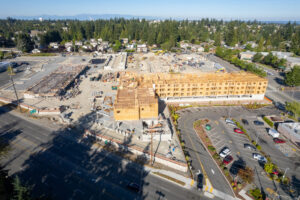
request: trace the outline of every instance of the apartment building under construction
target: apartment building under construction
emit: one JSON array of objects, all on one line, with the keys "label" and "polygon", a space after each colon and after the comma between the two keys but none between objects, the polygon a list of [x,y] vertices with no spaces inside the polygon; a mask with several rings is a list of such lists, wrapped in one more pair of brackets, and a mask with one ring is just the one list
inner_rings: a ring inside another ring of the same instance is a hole
[{"label": "apartment building under construction", "polygon": [[[118,111],[123,113],[126,115],[130,115],[129,112],[125,113],[121,109],[126,109],[126,104],[124,103],[124,108],[119,106],[123,102],[134,102],[129,100],[129,97],[136,100],[133,101],[138,103],[139,95],[143,94],[143,98],[148,99],[152,99],[151,103],[159,100],[155,98],[155,94],[162,100],[168,103],[171,102],[201,102],[222,101],[220,102],[229,101],[256,101],[263,100],[266,91],[268,80],[251,73],[243,72],[236,72],[232,73],[210,73],[188,74],[166,73],[146,74],[140,75],[142,74],[126,73],[120,77],[120,90],[118,91],[117,100]],[[125,92],[126,94],[126,90],[136,90],[135,95],[120,95],[120,93]],[[148,93],[138,92],[140,88],[147,89],[151,95],[147,97]],[[155,111],[146,117],[153,116],[159,113]],[[138,119],[136,113],[134,116],[130,116],[130,119]],[[144,107],[148,103],[143,103]],[[141,114],[138,118],[143,118]],[[126,119],[126,116],[121,117]],[[117,119],[116,114],[115,117]]]}]

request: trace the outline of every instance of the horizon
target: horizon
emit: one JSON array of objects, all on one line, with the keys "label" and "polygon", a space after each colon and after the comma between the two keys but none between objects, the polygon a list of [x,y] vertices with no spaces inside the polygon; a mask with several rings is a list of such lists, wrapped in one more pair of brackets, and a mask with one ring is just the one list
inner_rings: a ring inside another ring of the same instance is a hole
[{"label": "horizon", "polygon": [[69,1],[68,0],[63,2],[56,0],[49,2],[41,2],[37,0],[23,1],[17,0],[15,1],[3,2],[0,11],[0,18],[4,19],[8,17],[15,18],[25,18],[45,16],[68,17],[72,17],[80,15],[113,15],[130,16],[140,18],[175,19],[185,19],[194,20],[206,18],[221,20],[232,20],[251,21],[255,20],[260,21],[300,21],[300,14],[297,10],[300,6],[300,2],[295,0],[289,0],[282,2],[279,0],[275,0],[271,3],[267,0],[254,0],[248,3],[246,2],[238,2],[235,0],[230,0],[225,3],[221,0],[216,0],[209,2],[201,0],[187,0],[185,3],[178,0],[168,0],[162,1],[154,0],[150,2],[140,2],[136,0],[126,1],[117,0],[109,2],[105,2],[93,0],[88,0],[83,3],[79,0]]}]

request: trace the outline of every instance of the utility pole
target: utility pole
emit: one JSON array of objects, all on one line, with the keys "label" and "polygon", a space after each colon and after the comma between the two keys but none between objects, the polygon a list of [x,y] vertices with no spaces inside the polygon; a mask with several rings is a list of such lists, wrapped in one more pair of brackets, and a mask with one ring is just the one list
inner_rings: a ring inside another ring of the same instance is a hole
[{"label": "utility pole", "polygon": [[7,70],[8,72],[9,77],[10,75],[10,79],[13,85],[13,87],[17,101],[17,108],[18,106],[21,112],[21,107],[19,105],[19,100],[15,86],[12,76],[16,74],[13,72],[13,69],[11,65],[10,65]]},{"label": "utility pole", "polygon": [[289,168],[286,168],[283,176],[282,181],[284,180],[287,170],[289,170]]},{"label": "utility pole", "polygon": [[151,141],[150,154],[150,160],[152,166],[153,164],[153,133],[151,130]]}]

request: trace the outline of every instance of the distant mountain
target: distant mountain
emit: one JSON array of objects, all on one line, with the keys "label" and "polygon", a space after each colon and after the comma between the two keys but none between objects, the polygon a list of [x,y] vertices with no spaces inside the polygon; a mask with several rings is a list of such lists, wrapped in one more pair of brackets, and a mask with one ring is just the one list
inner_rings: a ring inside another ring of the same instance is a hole
[{"label": "distant mountain", "polygon": [[[11,18],[25,20],[39,20],[37,19],[41,18],[44,20],[67,20],[65,19],[74,20],[79,20],[83,21],[86,20],[90,20],[105,19],[106,20],[114,18],[135,19],[157,20],[171,19],[176,20],[183,20],[187,19],[192,20],[199,20],[202,18],[198,18],[192,17],[194,18],[170,17],[166,17],[148,16],[144,16],[116,14],[80,14],[71,16],[50,15],[46,15],[26,16],[11,16]],[[285,24],[289,22],[290,21],[282,20],[283,21],[275,20],[268,20],[270,21],[264,20],[255,20],[259,21],[263,23]],[[300,21],[290,20],[291,23],[297,22],[295,23],[300,24]],[[6,17],[1,17],[0,15],[0,19],[6,19]],[[241,20],[242,21],[248,21],[250,20]],[[229,20],[223,20],[226,21],[231,21]],[[253,20],[251,20],[250,21],[255,21]]]},{"label": "distant mountain", "polygon": [[107,19],[117,18],[132,19],[145,19],[149,20],[162,19],[164,19],[160,17],[146,16],[124,15],[120,14],[119,14],[81,14],[77,15],[69,16],[49,15],[45,15],[29,16],[11,16],[11,18],[17,19],[28,20],[32,20],[41,18],[44,20],[63,20],[67,19],[74,20],[88,20]]}]

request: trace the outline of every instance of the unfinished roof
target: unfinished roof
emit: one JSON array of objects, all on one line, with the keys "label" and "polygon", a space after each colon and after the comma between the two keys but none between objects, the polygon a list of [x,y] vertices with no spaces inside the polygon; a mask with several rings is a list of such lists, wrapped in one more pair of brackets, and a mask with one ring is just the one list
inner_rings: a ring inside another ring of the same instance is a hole
[{"label": "unfinished roof", "polygon": [[146,74],[140,75],[132,73],[127,73],[122,75],[120,80],[121,84],[126,87],[131,85],[136,87],[138,85],[132,84],[135,82],[143,86],[152,87],[151,84],[167,84],[176,82],[177,83],[192,83],[223,82],[247,82],[258,81],[267,82],[267,79],[263,78],[251,73],[245,72],[234,72],[232,73],[200,73],[196,74],[174,73],[164,73]]},{"label": "unfinished roof", "polygon": [[129,88],[124,89],[119,89],[117,93],[117,97],[114,104],[115,109],[124,108],[135,108],[138,106],[143,105],[147,105],[158,102],[157,101],[154,91],[152,88]]}]

